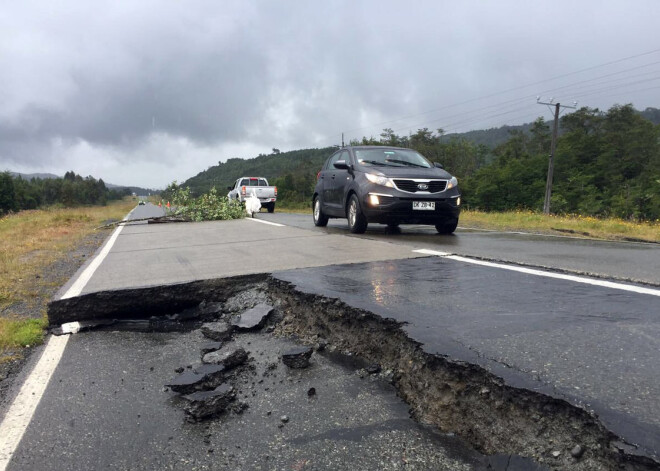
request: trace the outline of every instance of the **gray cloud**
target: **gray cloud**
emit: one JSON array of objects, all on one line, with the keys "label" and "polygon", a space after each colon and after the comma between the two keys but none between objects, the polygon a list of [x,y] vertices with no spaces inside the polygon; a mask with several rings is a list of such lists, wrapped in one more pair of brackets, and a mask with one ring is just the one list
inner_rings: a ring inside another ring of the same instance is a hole
[{"label": "gray cloud", "polygon": [[[0,27],[4,32],[0,50],[0,84],[0,166],[18,170],[47,170],[62,174],[72,164],[79,173],[89,173],[113,182],[162,186],[172,179],[184,179],[223,159],[277,147],[285,149],[338,143],[340,131],[349,131],[347,138],[378,134],[385,125],[403,134],[421,127],[463,130],[532,120],[546,111],[534,104],[533,95],[546,90],[563,100],[596,88],[554,88],[660,60],[660,53],[532,87],[520,86],[653,49],[660,9],[654,0],[631,5],[624,1],[561,2],[411,2],[203,1],[197,2],[115,1],[103,5],[71,0],[56,3],[28,1],[3,6]],[[655,92],[624,86],[586,97],[583,105],[606,108],[617,102],[633,102],[637,107],[658,106]],[[644,71],[660,74],[658,65]],[[150,168],[153,161],[164,165]]]}]

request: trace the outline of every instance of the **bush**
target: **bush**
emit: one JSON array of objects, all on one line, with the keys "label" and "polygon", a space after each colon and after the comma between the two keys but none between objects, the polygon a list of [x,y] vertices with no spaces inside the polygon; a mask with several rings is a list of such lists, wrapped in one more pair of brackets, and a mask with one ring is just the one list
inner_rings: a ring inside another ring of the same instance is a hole
[{"label": "bush", "polygon": [[191,192],[189,187],[182,188],[174,181],[167,189],[167,193],[175,207],[173,214],[177,216],[181,216],[196,221],[222,220],[237,219],[244,217],[245,212],[242,204],[234,200],[230,200],[225,196],[219,196],[214,186],[208,193],[203,194],[197,198],[191,197]]}]

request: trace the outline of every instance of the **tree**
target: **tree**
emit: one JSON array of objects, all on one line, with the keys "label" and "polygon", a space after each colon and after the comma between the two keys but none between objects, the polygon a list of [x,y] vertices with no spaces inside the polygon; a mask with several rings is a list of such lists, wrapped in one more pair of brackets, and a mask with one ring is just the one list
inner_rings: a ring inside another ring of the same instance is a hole
[{"label": "tree", "polygon": [[0,173],[0,213],[5,214],[11,211],[16,211],[16,206],[14,184],[14,180],[9,172]]}]

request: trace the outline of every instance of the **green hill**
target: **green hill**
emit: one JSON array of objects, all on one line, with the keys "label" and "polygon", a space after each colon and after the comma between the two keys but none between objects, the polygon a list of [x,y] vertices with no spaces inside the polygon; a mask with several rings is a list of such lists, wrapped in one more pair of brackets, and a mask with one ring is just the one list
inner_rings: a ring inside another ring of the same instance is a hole
[{"label": "green hill", "polygon": [[[232,158],[213,166],[182,183],[182,187],[188,186],[194,195],[200,195],[215,186],[220,193],[224,193],[227,187],[233,184],[235,180],[243,176],[258,176],[267,178],[270,184],[287,187],[278,181],[288,178],[288,182],[295,186],[296,180],[305,185],[315,181],[315,177],[325,160],[336,148],[332,147],[319,149],[304,149],[259,156],[251,159]],[[281,191],[288,188],[280,188]]]}]

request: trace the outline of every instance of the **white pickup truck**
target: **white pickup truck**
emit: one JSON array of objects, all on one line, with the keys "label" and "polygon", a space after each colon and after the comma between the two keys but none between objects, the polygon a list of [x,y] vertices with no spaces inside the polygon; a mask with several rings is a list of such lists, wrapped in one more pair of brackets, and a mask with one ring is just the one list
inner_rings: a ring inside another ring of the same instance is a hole
[{"label": "white pickup truck", "polygon": [[244,202],[247,197],[254,193],[261,203],[261,205],[267,209],[269,213],[273,213],[275,209],[275,205],[277,197],[277,187],[273,186],[269,186],[267,180],[262,177],[242,177],[237,179],[234,185],[229,187],[228,198]]}]

